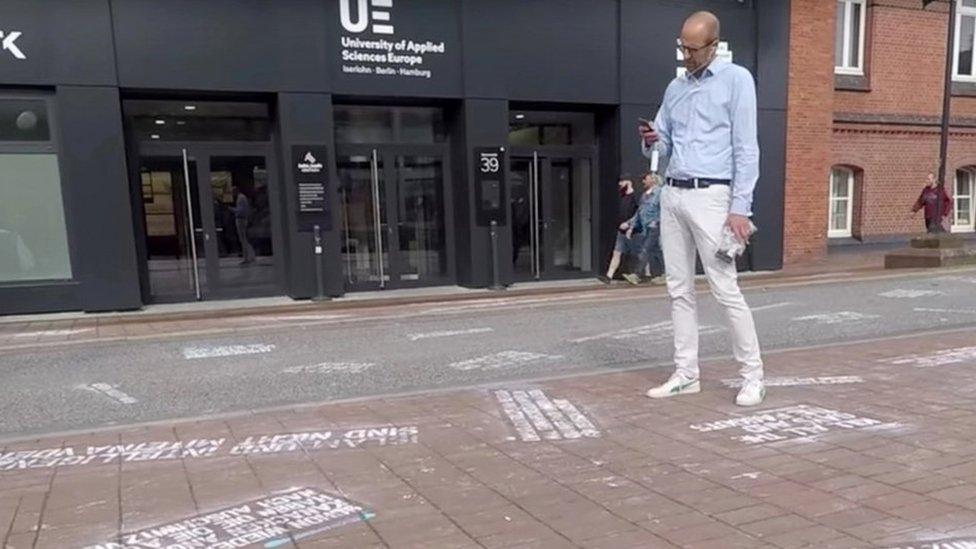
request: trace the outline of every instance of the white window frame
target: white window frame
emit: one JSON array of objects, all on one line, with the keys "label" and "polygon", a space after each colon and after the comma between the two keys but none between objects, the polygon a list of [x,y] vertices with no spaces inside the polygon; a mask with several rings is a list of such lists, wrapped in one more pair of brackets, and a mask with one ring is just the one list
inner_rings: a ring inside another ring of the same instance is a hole
[{"label": "white window frame", "polygon": [[976,82],[976,34],[974,34],[973,55],[974,55],[972,71],[973,75],[965,75],[959,74],[959,59],[961,32],[961,21],[964,16],[976,18],[976,7],[967,7],[963,5],[962,0],[957,0],[957,14],[955,23],[955,29],[953,51],[953,69],[953,81]]},{"label": "white window frame", "polygon": [[[976,197],[976,169],[972,168],[968,168],[960,171],[968,172],[969,182],[969,195],[959,195],[959,183],[958,170],[954,179],[953,194],[953,206],[951,232],[976,232],[976,203],[973,202]],[[959,208],[959,198],[969,198],[969,224],[957,224]]]},{"label": "white window frame", "polygon": [[[842,46],[842,66],[835,65],[834,74],[864,76],[865,33],[867,14],[867,4],[866,0],[836,0],[844,4],[844,14]],[[851,28],[849,23],[852,17],[855,4],[861,6],[861,15],[858,33],[859,34],[857,44],[858,49],[857,66],[849,66],[848,62],[850,58],[852,44]]]},{"label": "white window frame", "polygon": [[[852,169],[844,167],[835,166],[831,170],[828,183],[829,187],[828,192],[828,238],[848,238],[852,236],[855,173]],[[838,230],[834,229],[833,207],[835,202],[842,200],[847,200],[846,215],[847,224],[846,228]],[[834,183],[835,173],[842,172],[847,175],[848,191],[847,196],[834,196]]]}]

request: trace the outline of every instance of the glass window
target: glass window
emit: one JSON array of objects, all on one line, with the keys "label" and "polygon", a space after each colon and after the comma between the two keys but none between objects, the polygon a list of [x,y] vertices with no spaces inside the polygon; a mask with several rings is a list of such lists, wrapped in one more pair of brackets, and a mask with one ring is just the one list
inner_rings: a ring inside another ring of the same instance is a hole
[{"label": "glass window", "polygon": [[72,278],[57,156],[53,154],[40,154],[0,153],[0,282],[35,280],[68,279]]},{"label": "glass window", "polygon": [[976,80],[976,69],[973,62],[973,52],[976,45],[976,0],[961,0],[959,5],[956,24],[957,28],[954,46],[954,78],[958,80]]},{"label": "glass window", "polygon": [[388,143],[427,144],[446,142],[447,133],[444,115],[442,109],[422,107],[391,107],[338,105],[334,110],[335,138],[338,144],[365,144]]},{"label": "glass window", "polygon": [[0,103],[0,142],[28,142],[47,141],[51,140],[46,104],[44,100],[38,100],[2,99]]},{"label": "glass window", "polygon": [[175,101],[129,100],[123,103],[125,115],[137,139],[141,141],[270,141],[272,132],[272,120],[269,106],[261,103],[200,101]]},{"label": "glass window", "polygon": [[853,171],[845,168],[834,168],[831,173],[829,206],[828,237],[849,237],[852,233],[852,220],[854,175]]},{"label": "glass window", "polygon": [[973,169],[965,169],[956,171],[955,187],[953,194],[954,205],[953,212],[953,223],[952,227],[953,231],[972,231],[976,225],[974,225],[974,209],[973,205],[976,174]]},{"label": "glass window", "polygon": [[844,63],[844,48],[845,30],[846,2],[838,1],[836,6],[837,10],[835,22],[835,40],[834,44],[835,50],[835,67],[843,67]]},{"label": "glass window", "polygon": [[865,0],[838,0],[836,4],[835,47],[835,72],[839,74],[852,74],[859,75],[863,74],[863,65],[865,25]]},{"label": "glass window", "polygon": [[596,120],[594,114],[585,112],[531,111],[514,108],[510,111],[509,120],[509,143],[514,146],[579,145],[589,145],[596,144]]},{"label": "glass window", "polygon": [[568,124],[544,124],[540,125],[517,126],[510,129],[510,143],[514,145],[572,145],[572,127]]}]

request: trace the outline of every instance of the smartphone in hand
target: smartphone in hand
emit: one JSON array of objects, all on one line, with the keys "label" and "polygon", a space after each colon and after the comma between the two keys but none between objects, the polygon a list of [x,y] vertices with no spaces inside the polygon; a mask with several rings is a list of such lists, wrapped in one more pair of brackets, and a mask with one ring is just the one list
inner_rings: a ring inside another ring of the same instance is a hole
[{"label": "smartphone in hand", "polygon": [[650,121],[646,119],[639,117],[638,116],[638,120],[640,125],[645,126],[649,129],[653,130],[653,123]]}]

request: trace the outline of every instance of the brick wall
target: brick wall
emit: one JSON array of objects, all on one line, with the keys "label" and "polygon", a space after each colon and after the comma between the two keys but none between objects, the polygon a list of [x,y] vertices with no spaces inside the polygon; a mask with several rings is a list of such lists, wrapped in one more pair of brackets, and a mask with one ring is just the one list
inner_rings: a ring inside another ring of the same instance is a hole
[{"label": "brick wall", "polygon": [[788,264],[820,258],[826,253],[828,182],[830,165],[834,78],[833,73],[833,56],[832,41],[825,41],[824,36],[833,36],[835,3],[827,0],[791,0],[791,15],[786,158],[784,262]]},{"label": "brick wall", "polygon": [[[830,166],[847,164],[861,170],[855,189],[853,236],[869,241],[920,232],[923,228],[920,214],[913,217],[909,211],[929,172],[938,170],[939,119],[941,115],[947,16],[947,6],[935,4],[922,11],[922,0],[869,0],[865,57],[867,91],[834,90],[833,41],[836,14],[834,1],[792,0],[791,5],[791,33],[784,261],[790,264],[820,257],[825,253]],[[952,177],[957,167],[976,164],[976,128],[952,127],[946,180],[951,194]],[[976,118],[976,97],[955,97],[952,101],[952,117]]]}]

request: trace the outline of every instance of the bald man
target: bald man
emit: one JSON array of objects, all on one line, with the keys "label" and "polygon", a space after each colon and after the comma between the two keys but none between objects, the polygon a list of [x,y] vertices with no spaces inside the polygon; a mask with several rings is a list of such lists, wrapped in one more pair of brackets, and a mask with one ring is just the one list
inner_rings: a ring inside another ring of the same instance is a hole
[{"label": "bald man", "polygon": [[667,382],[648,391],[647,397],[660,398],[700,392],[699,369],[699,331],[694,281],[696,252],[700,256],[712,293],[725,310],[733,334],[734,352],[744,382],[735,402],[742,406],[760,405],[765,396],[763,365],[752,314],[738,286],[735,265],[715,257],[725,226],[744,243],[751,234],[752,197],[759,173],[756,93],[752,75],[743,67],[715,59],[720,33],[720,21],[710,12],[697,12],[685,21],[678,44],[683,54],[686,74],[673,80],[668,87],[652,128],[645,124],[639,125],[643,154],[649,158],[655,149],[670,158],[661,200],[661,242],[667,268],[667,286],[672,304],[676,370]]}]

